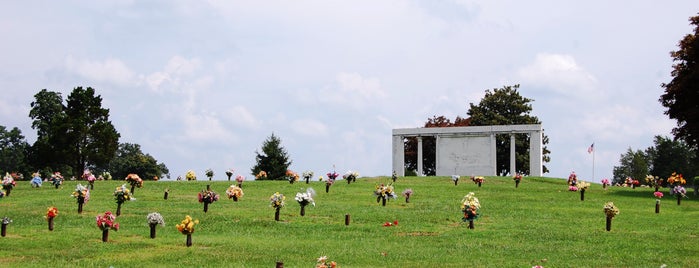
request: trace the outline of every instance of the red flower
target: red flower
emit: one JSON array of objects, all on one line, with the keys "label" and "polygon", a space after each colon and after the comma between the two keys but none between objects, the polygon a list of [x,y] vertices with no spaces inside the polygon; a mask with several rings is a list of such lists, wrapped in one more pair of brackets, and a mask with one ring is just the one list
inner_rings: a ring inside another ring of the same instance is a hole
[{"label": "red flower", "polygon": [[398,221],[396,219],[393,223],[394,225],[398,225]]}]

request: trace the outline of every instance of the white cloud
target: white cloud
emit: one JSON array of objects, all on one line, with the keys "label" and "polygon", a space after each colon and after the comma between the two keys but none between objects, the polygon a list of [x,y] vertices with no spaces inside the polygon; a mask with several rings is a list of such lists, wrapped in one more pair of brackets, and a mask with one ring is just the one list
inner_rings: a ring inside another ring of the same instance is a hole
[{"label": "white cloud", "polygon": [[183,118],[185,128],[184,131],[184,139],[203,142],[220,142],[230,140],[232,135],[223,127],[219,119],[215,115],[209,114],[185,114]]},{"label": "white cloud", "polygon": [[186,59],[182,56],[176,55],[171,58],[165,67],[165,72],[176,75],[192,75],[196,71],[201,68],[202,63],[200,59],[195,58],[191,59]]},{"label": "white cloud", "polygon": [[525,82],[544,87],[553,92],[566,96],[588,98],[602,94],[598,87],[596,78],[577,63],[574,57],[570,55],[541,53],[537,55],[535,60],[530,64],[522,68],[518,72],[518,76]]},{"label": "white cloud", "polygon": [[257,129],[261,126],[261,122],[245,107],[241,106],[234,106],[229,109],[226,112],[227,117],[229,122],[238,126],[243,127],[249,129]]},{"label": "white cloud", "polygon": [[68,56],[65,60],[65,67],[72,72],[92,80],[110,82],[120,85],[133,85],[135,76],[133,71],[128,68],[121,60],[113,58],[109,58],[103,61],[78,60],[73,58],[72,56]]},{"label": "white cloud", "polygon": [[303,135],[310,136],[318,137],[327,136],[328,132],[328,127],[324,124],[316,120],[312,119],[301,119],[292,121],[292,128],[295,132]]},{"label": "white cloud", "polygon": [[336,78],[341,90],[348,93],[353,95],[357,94],[365,99],[370,99],[377,98],[381,99],[386,97],[386,93],[382,89],[379,80],[375,78],[363,78],[360,74],[354,73],[343,73],[338,74]]}]

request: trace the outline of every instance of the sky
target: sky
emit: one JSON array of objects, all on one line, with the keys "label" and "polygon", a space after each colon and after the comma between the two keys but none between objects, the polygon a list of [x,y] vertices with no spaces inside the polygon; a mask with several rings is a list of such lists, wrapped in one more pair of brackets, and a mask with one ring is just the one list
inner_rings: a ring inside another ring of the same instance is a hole
[{"label": "sky", "polygon": [[[678,41],[693,30],[687,19],[699,13],[697,1],[468,1],[462,0],[408,1],[404,0],[368,1],[34,1],[2,1],[0,12],[0,126],[18,127],[31,145],[36,139],[36,130],[31,129],[30,104],[41,89],[60,92],[65,99],[75,87],[94,87],[124,143],[134,143],[168,167],[173,179],[191,169],[201,177],[208,168],[215,170],[215,179],[225,179],[224,171],[230,168],[251,180],[256,153],[272,134],[279,137],[292,162],[290,168],[300,173],[309,169],[317,173],[356,171],[362,176],[391,175],[391,129],[421,127],[431,116],[466,117],[470,103],[478,104],[488,90],[520,83],[519,94],[533,100],[531,115],[539,118],[549,139],[550,160],[546,176],[566,178],[574,170],[580,179],[592,181],[613,177],[613,168],[628,149],[640,150],[653,146],[653,136],[670,136],[676,122],[668,118],[658,100],[663,91],[662,84],[671,81],[672,60],[669,53],[677,49]],[[587,152],[590,145],[594,143],[594,155]]]}]

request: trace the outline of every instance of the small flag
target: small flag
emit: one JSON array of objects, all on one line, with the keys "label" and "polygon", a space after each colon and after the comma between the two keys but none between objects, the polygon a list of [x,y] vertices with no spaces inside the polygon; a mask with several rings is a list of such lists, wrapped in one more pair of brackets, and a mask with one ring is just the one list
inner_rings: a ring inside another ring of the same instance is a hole
[{"label": "small flag", "polygon": [[592,143],[588,149],[587,152],[590,153],[594,152],[594,143]]}]

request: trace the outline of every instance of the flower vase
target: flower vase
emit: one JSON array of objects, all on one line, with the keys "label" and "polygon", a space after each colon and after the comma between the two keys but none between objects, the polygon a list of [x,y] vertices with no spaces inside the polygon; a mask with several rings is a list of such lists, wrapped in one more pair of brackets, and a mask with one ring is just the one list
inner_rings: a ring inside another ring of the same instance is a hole
[{"label": "flower vase", "polygon": [[584,201],[585,189],[580,189],[580,200],[583,201]]},{"label": "flower vase", "polygon": [[7,224],[3,223],[2,223],[0,231],[0,235],[3,237],[7,236],[6,235]]},{"label": "flower vase", "polygon": [[678,193],[676,193],[677,197],[677,205],[680,205],[681,203],[682,194]]},{"label": "flower vase", "polygon": [[53,231],[54,227],[54,219],[55,218],[52,217],[48,218],[48,229],[49,231]]},{"label": "flower vase", "polygon": [[275,265],[275,268],[284,268],[284,263],[280,261],[277,261]]},{"label": "flower vase", "polygon": [[275,210],[275,217],[274,215],[275,221],[279,221],[280,219],[279,220],[280,211],[280,207],[277,207]]},{"label": "flower vase", "polygon": [[660,200],[656,200],[655,208],[655,212],[656,214],[660,213]]},{"label": "flower vase", "polygon": [[329,192],[330,184],[326,184],[326,188],[325,189],[327,194]]},{"label": "flower vase", "polygon": [[132,185],[130,190],[132,195],[135,193],[135,184]]},{"label": "flower vase", "polygon": [[655,192],[658,192],[659,188],[659,186],[655,186]]},{"label": "flower vase", "polygon": [[290,179],[289,182],[291,184],[295,183],[294,182],[294,179]]},{"label": "flower vase", "polygon": [[473,220],[469,220],[469,224],[468,228],[470,229],[474,229],[474,224]]},{"label": "flower vase", "polygon": [[520,181],[519,180],[515,180],[516,187],[517,189],[520,183]]},{"label": "flower vase", "polygon": [[209,202],[204,201],[204,206],[203,210],[205,213],[208,212],[208,208]]},{"label": "flower vase", "polygon": [[102,232],[102,242],[108,242],[109,230],[110,229],[103,229]]},{"label": "flower vase", "polygon": [[345,214],[345,224],[346,226],[350,224],[350,214]]},{"label": "flower vase", "polygon": [[306,184],[309,184],[310,177],[307,177],[306,180]]},{"label": "flower vase", "polygon": [[156,238],[156,228],[157,224],[155,223],[151,223],[149,224],[150,230],[150,238],[152,239]]},{"label": "flower vase", "polygon": [[117,216],[120,216],[121,212],[121,207],[122,203],[118,203],[116,213]]},{"label": "flower vase", "polygon": [[89,182],[89,184],[90,190],[94,190],[94,182]]},{"label": "flower vase", "polygon": [[613,217],[611,217],[607,216],[606,219],[606,231],[610,231],[611,230],[612,222]]},{"label": "flower vase", "polygon": [[54,183],[55,188],[58,189],[60,185],[56,183],[55,185]]},{"label": "flower vase", "polygon": [[164,197],[163,195],[165,201],[166,200],[168,199],[169,192],[164,192]]},{"label": "flower vase", "polygon": [[238,183],[237,186],[240,188],[242,188],[242,183]]},{"label": "flower vase", "polygon": [[84,197],[78,197],[77,204],[78,202],[78,212],[79,214],[82,213],[83,209],[84,199]]},{"label": "flower vase", "polygon": [[186,237],[186,245],[187,247],[191,247],[192,245],[192,236],[191,234],[187,234]]},{"label": "flower vase", "polygon": [[9,197],[12,189],[11,187],[7,187],[5,195],[7,197]]},{"label": "flower vase", "polygon": [[454,185],[457,186],[458,184],[458,180],[454,180]]},{"label": "flower vase", "polygon": [[229,182],[230,180],[230,179],[232,175],[233,174],[226,174],[228,179]]},{"label": "flower vase", "polygon": [[384,196],[382,196],[381,200],[382,198],[382,206],[385,206],[386,204],[386,197]]},{"label": "flower vase", "polygon": [[305,205],[301,205],[300,214],[300,216],[305,216],[305,207],[306,207]]},{"label": "flower vase", "polygon": [[[603,184],[603,189],[606,190],[607,186],[607,184]],[[656,191],[657,191],[657,190],[656,189]]]},{"label": "flower vase", "polygon": [[406,203],[410,203],[410,195],[406,195],[405,200]]},{"label": "flower vase", "polygon": [[238,199],[237,195],[233,195],[232,198],[236,203],[238,200]]},{"label": "flower vase", "polygon": [[478,183],[478,187],[481,187],[482,182],[480,180]]},{"label": "flower vase", "polygon": [[635,189],[636,187],[636,185],[634,184],[632,184],[632,189]]},{"label": "flower vase", "polygon": [[351,178],[348,178],[347,180],[347,184],[350,184],[352,182]]}]

